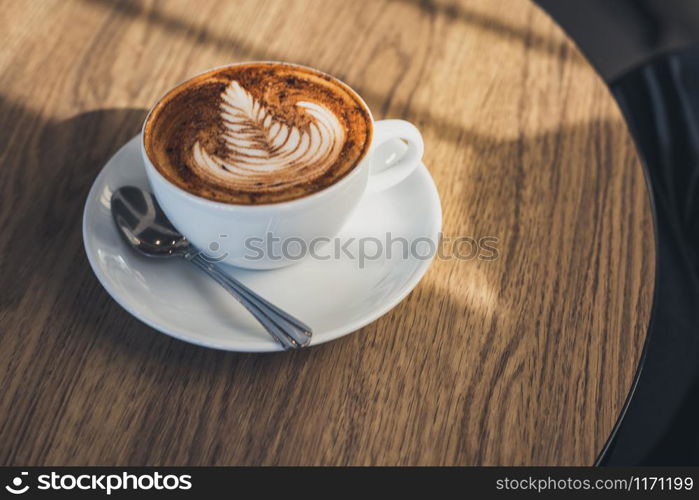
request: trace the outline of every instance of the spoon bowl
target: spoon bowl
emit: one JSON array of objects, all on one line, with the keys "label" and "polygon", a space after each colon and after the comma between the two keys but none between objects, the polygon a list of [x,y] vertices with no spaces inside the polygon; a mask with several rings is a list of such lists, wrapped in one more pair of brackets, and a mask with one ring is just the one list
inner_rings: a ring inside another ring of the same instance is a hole
[{"label": "spoon bowl", "polygon": [[112,195],[111,212],[116,225],[119,231],[135,250],[148,257],[163,258],[185,256],[194,250],[185,237],[177,231],[161,210],[154,197],[141,189],[131,186],[127,186],[119,189]]}]

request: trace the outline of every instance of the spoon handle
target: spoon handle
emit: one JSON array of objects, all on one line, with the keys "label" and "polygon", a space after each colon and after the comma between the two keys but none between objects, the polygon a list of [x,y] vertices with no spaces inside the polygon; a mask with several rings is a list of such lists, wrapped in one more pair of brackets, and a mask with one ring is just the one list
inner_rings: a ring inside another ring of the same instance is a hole
[{"label": "spoon handle", "polygon": [[218,283],[230,293],[258,320],[271,336],[277,340],[285,349],[298,349],[306,346],[310,343],[312,332],[310,327],[295,317],[275,306],[240,282],[226,273],[218,266],[198,254],[189,260]]}]

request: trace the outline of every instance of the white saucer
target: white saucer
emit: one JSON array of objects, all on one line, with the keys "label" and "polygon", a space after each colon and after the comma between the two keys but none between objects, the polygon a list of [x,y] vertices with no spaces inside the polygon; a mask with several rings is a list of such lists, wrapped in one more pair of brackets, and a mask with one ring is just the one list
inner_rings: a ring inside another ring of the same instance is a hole
[{"label": "white saucer", "polygon": [[[126,310],[151,327],[184,341],[217,349],[250,352],[277,351],[281,349],[243,308],[217,284],[183,259],[154,260],[135,254],[118,235],[110,213],[110,198],[114,190],[127,184],[149,189],[136,137],[123,146],[109,161],[95,180],[86,201],[83,219],[83,238],[87,255],[94,272],[109,294]],[[267,271],[250,271],[226,266],[230,273],[269,300],[303,320],[314,329],[312,345],[323,343],[348,334],[375,320],[397,305],[418,283],[430,266],[433,256],[425,258],[427,246],[417,247],[420,251],[403,258],[401,244],[394,243],[393,255],[366,261],[361,269],[358,260],[344,256],[327,260],[308,260],[282,269]],[[439,196],[429,172],[423,165],[402,183],[386,191],[365,196],[354,214],[337,237],[344,241],[350,238],[375,237],[384,241],[388,231],[394,240],[401,237],[410,242],[423,237],[436,243],[441,226],[441,210]],[[377,247],[368,245],[370,255]]]}]

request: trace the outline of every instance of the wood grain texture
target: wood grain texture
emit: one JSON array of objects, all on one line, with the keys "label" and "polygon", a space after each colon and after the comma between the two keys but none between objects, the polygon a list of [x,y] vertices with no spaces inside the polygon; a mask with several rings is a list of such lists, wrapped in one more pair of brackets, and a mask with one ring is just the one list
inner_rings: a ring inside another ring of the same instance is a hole
[{"label": "wood grain texture", "polygon": [[[341,1],[137,2],[102,0],[5,1],[0,12],[0,204],[0,465],[390,464],[591,464],[609,434],[628,392],[642,348],[651,305],[654,259],[651,212],[640,164],[620,114],[607,89],[561,30],[528,0]],[[243,355],[206,350],[161,335],[125,313],[96,282],[81,248],[81,214],[87,191],[105,160],[138,131],[146,110],[163,91],[189,75],[230,61],[272,59],[308,64],[339,76],[364,96],[377,118],[394,117],[414,121],[425,135],[426,162],[442,196],[445,236],[498,237],[498,260],[438,260],[417,289],[390,314],[346,338],[302,352],[271,355]]]}]

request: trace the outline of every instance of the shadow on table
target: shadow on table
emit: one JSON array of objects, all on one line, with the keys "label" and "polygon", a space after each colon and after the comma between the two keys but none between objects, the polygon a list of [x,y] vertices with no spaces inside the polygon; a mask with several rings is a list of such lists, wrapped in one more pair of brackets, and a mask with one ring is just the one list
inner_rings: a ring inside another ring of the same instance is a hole
[{"label": "shadow on table", "polygon": [[[434,0],[393,0],[417,8],[425,14],[432,16],[441,15],[452,21],[458,21],[476,28],[493,33],[500,36],[514,39],[537,51],[557,57],[572,51],[574,47],[568,42],[562,42],[551,37],[542,35],[526,27],[506,22],[501,18],[466,7],[458,3],[449,1],[442,2]],[[584,63],[583,58],[578,56],[570,59],[576,63]]]},{"label": "shadow on table", "polygon": [[[13,208],[3,213],[4,234],[2,239],[3,273],[1,277],[0,302],[3,308],[15,308],[29,291],[24,287],[40,283],[43,291],[56,287],[56,296],[69,292],[74,281],[72,275],[67,282],[57,283],[52,279],[65,273],[54,267],[65,252],[81,251],[81,220],[83,204],[93,180],[108,158],[131,136],[138,132],[145,114],[143,109],[116,109],[87,112],[64,121],[48,120],[32,110],[10,102],[0,96],[0,114],[6,123],[13,123],[15,127],[3,127],[0,131],[0,148],[5,154],[3,164],[6,178],[3,203]],[[69,270],[76,271],[84,263],[81,255],[74,255]]]}]

